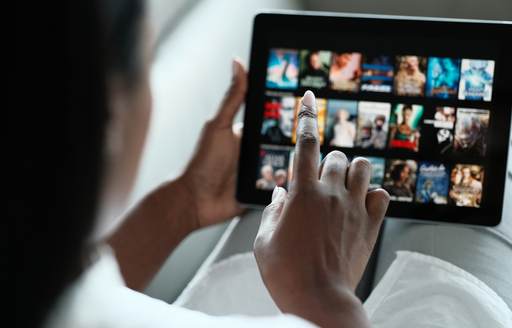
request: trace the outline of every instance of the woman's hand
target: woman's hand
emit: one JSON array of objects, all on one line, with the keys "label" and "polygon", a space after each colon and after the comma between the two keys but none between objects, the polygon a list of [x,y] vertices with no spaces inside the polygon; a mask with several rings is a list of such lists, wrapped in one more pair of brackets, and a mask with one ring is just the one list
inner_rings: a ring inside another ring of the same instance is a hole
[{"label": "woman's hand", "polygon": [[242,213],[242,209],[237,202],[235,196],[237,168],[241,134],[241,129],[233,129],[233,121],[235,116],[244,100],[247,87],[247,75],[240,61],[234,60],[232,84],[225,97],[216,116],[205,125],[196,151],[183,176],[179,179],[188,195],[195,210],[195,217],[197,228],[215,224],[231,218]]},{"label": "woman's hand", "polygon": [[247,85],[247,79],[244,67],[237,61],[233,62],[233,81],[217,115],[206,124],[196,152],[184,174],[176,180],[164,183],[144,197],[141,201],[128,212],[122,225],[107,240],[114,249],[125,280],[128,286],[135,289],[143,289],[161,267],[172,251],[189,233],[198,228],[219,222],[240,214],[241,210],[235,199],[235,189],[239,149],[240,133],[235,133],[232,128],[233,119],[244,99]]},{"label": "woman's hand", "polygon": [[283,188],[275,188],[272,198],[272,202],[264,211],[261,225],[254,246],[255,255],[264,282],[277,305],[284,312],[294,313],[322,326],[362,327],[369,324],[361,304],[353,293],[363,273],[375,243],[379,229],[389,202],[389,196],[386,191],[379,189],[368,192],[372,166],[366,159],[356,158],[350,164],[343,152],[335,151],[328,154],[319,168],[319,142],[314,94],[309,90],[303,98],[299,121],[292,186],[288,194]]}]

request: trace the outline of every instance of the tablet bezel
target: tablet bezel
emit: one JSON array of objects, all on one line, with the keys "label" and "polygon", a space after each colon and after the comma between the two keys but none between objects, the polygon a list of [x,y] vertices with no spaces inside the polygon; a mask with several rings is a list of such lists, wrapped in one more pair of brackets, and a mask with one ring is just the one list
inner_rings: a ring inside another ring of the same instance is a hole
[{"label": "tablet bezel", "polygon": [[[266,205],[270,200],[271,192],[257,190],[254,185],[257,168],[262,109],[261,105],[265,90],[264,85],[268,52],[273,45],[269,43],[270,35],[279,31],[290,31],[296,39],[302,34],[320,34],[338,27],[345,27],[339,30],[355,30],[363,28],[364,31],[374,30],[384,34],[400,30],[417,30],[424,37],[434,38],[441,32],[445,33],[444,39],[454,40],[471,34],[473,39],[482,39],[491,37],[497,46],[492,105],[505,109],[499,120],[491,118],[489,130],[494,129],[488,151],[492,156],[493,188],[488,188],[489,180],[484,178],[484,190],[487,204],[486,208],[471,208],[451,206],[432,208],[428,212],[424,210],[424,204],[413,204],[417,209],[404,211],[402,204],[392,203],[386,215],[390,217],[490,226],[495,226],[501,221],[503,206],[506,176],[506,167],[512,108],[512,97],[506,98],[512,92],[506,85],[512,85],[512,67],[512,60],[506,61],[505,58],[512,58],[511,46],[506,43],[507,36],[512,37],[512,23],[504,22],[393,16],[296,12],[272,12],[258,14],[254,20],[249,71],[249,85],[246,101],[244,121],[244,134],[241,145],[237,187],[237,199],[243,204],[260,207]],[[294,48],[309,48],[306,44]],[[502,138],[496,143],[500,133]],[[496,194],[490,194],[494,189]]]}]

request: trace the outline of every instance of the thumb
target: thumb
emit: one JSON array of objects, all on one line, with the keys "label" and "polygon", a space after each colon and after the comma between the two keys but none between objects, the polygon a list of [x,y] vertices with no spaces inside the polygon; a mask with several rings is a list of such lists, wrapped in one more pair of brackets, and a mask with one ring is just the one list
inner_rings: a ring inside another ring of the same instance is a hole
[{"label": "thumb", "polygon": [[218,113],[215,118],[221,127],[227,127],[231,126],[234,118],[244,100],[247,89],[247,74],[244,67],[238,59],[234,59],[232,64],[233,66],[233,73],[231,85],[226,94],[222,102]]},{"label": "thumb", "polygon": [[275,186],[272,196],[272,201],[265,209],[262,214],[262,218],[258,232],[256,238],[254,248],[257,248],[259,243],[265,243],[271,239],[272,235],[276,228],[279,222],[280,217],[285,204],[287,192],[284,188]]}]

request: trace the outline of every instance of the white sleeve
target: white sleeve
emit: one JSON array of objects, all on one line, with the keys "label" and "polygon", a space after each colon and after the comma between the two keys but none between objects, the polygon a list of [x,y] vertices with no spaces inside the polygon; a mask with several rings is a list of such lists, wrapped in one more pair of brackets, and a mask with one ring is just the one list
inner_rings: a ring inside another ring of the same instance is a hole
[{"label": "white sleeve", "polygon": [[251,328],[254,327],[276,327],[285,328],[289,327],[306,328],[316,327],[316,326],[297,316],[286,314],[262,317],[244,316],[240,315],[220,316],[213,316],[200,312],[188,309],[175,305],[171,305],[164,302],[134,291],[127,288],[119,289],[118,301],[124,304],[122,311],[117,317],[123,316],[123,324],[118,327],[197,327],[220,328],[243,327]]},{"label": "white sleeve", "polygon": [[45,324],[45,328],[101,328],[178,327],[210,328],[251,327],[289,327],[308,328],[315,326],[296,316],[282,314],[264,317],[242,316],[213,316],[197,311],[187,309],[177,305],[172,305],[127,288],[124,283],[114,256],[108,249],[104,249],[98,261],[87,270],[59,299],[57,305],[50,315]]},{"label": "white sleeve", "polygon": [[498,295],[484,283],[469,273],[445,261],[434,257],[412,252],[399,251],[396,259],[364,304],[365,309],[374,328],[407,327],[449,327],[454,328],[489,327],[512,328],[512,312]]}]

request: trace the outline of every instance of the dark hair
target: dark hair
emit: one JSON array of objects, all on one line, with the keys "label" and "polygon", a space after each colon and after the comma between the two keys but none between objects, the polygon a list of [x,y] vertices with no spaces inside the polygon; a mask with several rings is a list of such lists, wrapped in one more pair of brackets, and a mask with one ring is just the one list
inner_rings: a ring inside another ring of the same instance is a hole
[{"label": "dark hair", "polygon": [[400,180],[401,174],[402,172],[408,165],[404,163],[400,163],[395,165],[394,165],[390,173],[391,178],[393,181],[397,181]]},{"label": "dark hair", "polygon": [[376,122],[380,120],[381,121],[384,123],[386,122],[386,117],[384,115],[380,114],[376,116],[374,120],[374,122]]},{"label": "dark hair", "polygon": [[14,119],[9,124],[9,142],[15,150],[13,154],[17,164],[13,174],[17,179],[8,204],[9,218],[16,222],[14,263],[16,290],[16,325],[24,327],[36,327],[42,324],[62,293],[83,271],[86,244],[96,218],[101,187],[106,125],[109,119],[107,79],[115,73],[130,81],[134,81],[140,64],[138,42],[143,6],[142,0],[77,0],[53,6],[45,1],[40,9],[31,5],[28,11],[35,17],[24,17],[23,23],[33,23],[26,31],[17,29],[16,43],[29,42],[32,50],[17,58],[20,77],[29,77],[25,83],[19,85],[26,96],[19,100]]},{"label": "dark hair", "polygon": [[305,60],[307,67],[311,67],[311,59],[313,55],[318,55],[319,53],[319,51],[317,50],[313,50],[309,52],[308,52],[306,56]]},{"label": "dark hair", "polygon": [[413,111],[413,109],[411,105],[404,105],[402,109],[402,113],[404,113],[406,110]]}]

